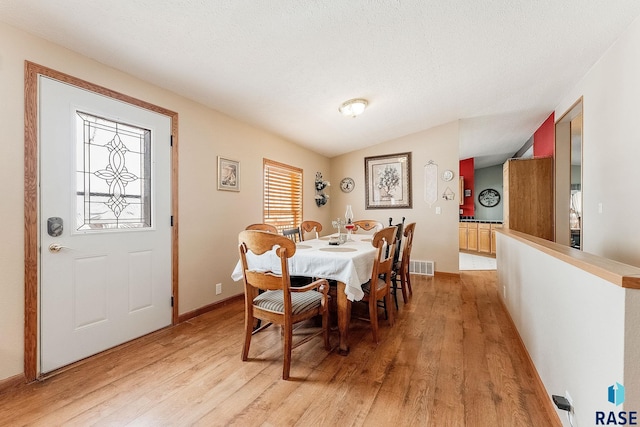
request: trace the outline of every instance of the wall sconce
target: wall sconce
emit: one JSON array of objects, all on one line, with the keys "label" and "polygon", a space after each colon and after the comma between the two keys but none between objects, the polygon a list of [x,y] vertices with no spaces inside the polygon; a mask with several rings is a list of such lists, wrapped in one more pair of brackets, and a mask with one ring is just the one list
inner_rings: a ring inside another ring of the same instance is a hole
[{"label": "wall sconce", "polygon": [[316,172],[315,187],[316,193],[315,198],[316,204],[319,208],[324,205],[328,202],[329,196],[323,192],[329,186],[331,182],[323,180],[321,172]]}]

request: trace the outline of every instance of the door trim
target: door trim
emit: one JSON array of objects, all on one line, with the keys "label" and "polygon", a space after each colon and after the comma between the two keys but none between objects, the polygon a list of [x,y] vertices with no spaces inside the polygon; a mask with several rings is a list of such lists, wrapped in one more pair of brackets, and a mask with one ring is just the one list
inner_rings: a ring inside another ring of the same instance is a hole
[{"label": "door trim", "polygon": [[38,76],[42,75],[102,95],[152,111],[171,118],[172,149],[171,169],[171,205],[173,220],[171,249],[172,253],[172,294],[173,298],[172,317],[172,325],[178,324],[178,297],[179,293],[178,278],[178,237],[179,233],[178,208],[178,113],[86,81],[29,61],[25,61],[25,107],[24,142],[25,146],[24,159],[24,282],[25,289],[24,314],[24,375],[27,383],[37,379],[38,371],[37,365],[39,301],[38,296],[39,274],[39,241],[38,228],[39,220],[38,187],[39,165],[38,138]]}]

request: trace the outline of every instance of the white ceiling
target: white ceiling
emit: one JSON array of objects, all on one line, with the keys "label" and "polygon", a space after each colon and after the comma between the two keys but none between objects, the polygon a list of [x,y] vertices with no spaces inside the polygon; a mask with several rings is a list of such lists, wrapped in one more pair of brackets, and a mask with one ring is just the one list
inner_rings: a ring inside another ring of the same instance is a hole
[{"label": "white ceiling", "polygon": [[[273,132],[324,155],[331,157],[460,119],[460,158],[476,157],[476,168],[500,163],[518,150],[553,110],[570,89],[640,13],[639,0],[265,0],[0,0],[0,20],[237,118]],[[369,109],[359,118],[345,118],[338,113],[338,105],[355,96],[369,99]]]}]

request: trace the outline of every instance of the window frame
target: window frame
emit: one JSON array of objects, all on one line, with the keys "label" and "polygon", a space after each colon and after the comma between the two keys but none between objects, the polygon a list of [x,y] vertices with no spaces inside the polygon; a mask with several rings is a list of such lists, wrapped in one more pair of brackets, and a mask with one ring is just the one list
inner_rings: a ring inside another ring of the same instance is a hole
[{"label": "window frame", "polygon": [[280,233],[285,229],[298,227],[302,221],[303,215],[303,169],[268,159],[263,158],[263,222],[269,224],[274,225]]},{"label": "window frame", "polygon": [[[152,180],[154,163],[152,159],[152,130],[104,117],[79,109],[75,113],[76,128],[75,155],[75,196],[76,222],[71,234],[83,234],[88,232],[141,231],[154,228],[151,202],[153,191]],[[122,149],[116,149],[114,156],[109,140],[119,137]],[[120,181],[121,194],[115,195],[110,185],[112,180]],[[135,209],[136,204],[140,206],[136,215],[126,211],[127,205]],[[109,208],[109,213],[100,212],[97,206]],[[112,202],[117,207],[121,205],[119,212],[107,203]]]}]

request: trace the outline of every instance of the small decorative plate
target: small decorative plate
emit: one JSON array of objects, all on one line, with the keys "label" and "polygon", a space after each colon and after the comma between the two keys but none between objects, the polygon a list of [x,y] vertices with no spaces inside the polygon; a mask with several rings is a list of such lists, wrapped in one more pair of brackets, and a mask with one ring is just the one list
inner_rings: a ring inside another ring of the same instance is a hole
[{"label": "small decorative plate", "polygon": [[347,193],[352,191],[355,186],[355,183],[353,179],[349,177],[346,177],[340,181],[340,188],[343,192]]},{"label": "small decorative plate", "polygon": [[493,189],[486,189],[482,190],[478,196],[478,200],[482,206],[487,207],[493,207],[497,205],[500,201],[500,194],[497,190]]},{"label": "small decorative plate", "polygon": [[442,174],[442,177],[443,181],[450,181],[454,178],[454,174],[453,171],[449,170],[445,170]]}]

